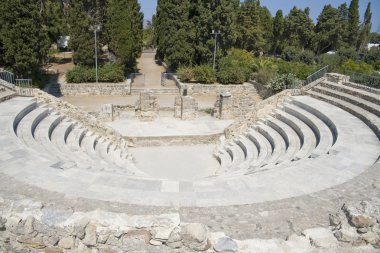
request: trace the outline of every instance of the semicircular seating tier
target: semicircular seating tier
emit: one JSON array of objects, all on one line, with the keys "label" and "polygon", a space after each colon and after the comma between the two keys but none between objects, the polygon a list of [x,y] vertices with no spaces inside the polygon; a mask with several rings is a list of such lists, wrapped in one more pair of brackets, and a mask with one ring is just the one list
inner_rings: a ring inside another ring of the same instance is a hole
[{"label": "semicircular seating tier", "polygon": [[153,206],[219,206],[249,204],[283,199],[317,192],[348,181],[358,175],[377,162],[380,152],[379,138],[380,114],[380,91],[368,89],[359,85],[348,83],[344,85],[321,79],[320,83],[307,92],[306,96],[293,96],[266,117],[262,119],[237,138],[228,142],[218,149],[216,156],[221,165],[216,175],[191,181],[176,181],[150,177],[138,169],[129,157],[127,152],[116,147],[108,140],[91,132],[78,123],[29,98],[15,97],[0,103],[0,139],[5,145],[0,145],[0,172],[5,173],[27,184],[31,184],[44,189],[61,193],[70,198],[85,198]]}]

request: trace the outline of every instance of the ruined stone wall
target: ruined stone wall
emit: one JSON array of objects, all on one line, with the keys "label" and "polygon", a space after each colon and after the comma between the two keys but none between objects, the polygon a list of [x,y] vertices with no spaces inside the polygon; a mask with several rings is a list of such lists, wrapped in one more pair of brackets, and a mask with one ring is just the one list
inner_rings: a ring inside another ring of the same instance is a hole
[{"label": "ruined stone wall", "polygon": [[0,199],[0,252],[61,253],[75,252],[90,253],[149,252],[164,252],[168,253],[183,252],[228,252],[232,253],[241,252],[361,252],[377,252],[380,247],[380,216],[379,204],[375,202],[362,201],[358,203],[345,203],[341,209],[329,215],[329,227],[321,227],[306,229],[300,235],[292,234],[286,240],[277,238],[265,240],[261,239],[236,240],[227,236],[222,232],[211,232],[206,225],[199,223],[185,223],[181,221],[179,213],[171,213],[152,215],[129,215],[125,213],[119,213],[102,211],[78,212],[56,209],[46,206],[42,203],[27,199],[13,201]]},{"label": "ruined stone wall", "polygon": [[183,120],[193,120],[197,118],[198,116],[198,104],[194,98],[190,96],[178,96],[175,98],[174,111],[174,117]]},{"label": "ruined stone wall", "polygon": [[159,108],[158,97],[151,92],[150,91],[140,92],[140,97],[138,101],[136,101],[135,109],[135,113],[136,117],[143,121],[152,121],[159,117]]},{"label": "ruined stone wall", "polygon": [[117,95],[121,96],[130,94],[131,90],[131,80],[129,79],[124,82],[120,83],[97,83],[99,84],[93,83],[60,83],[60,90],[62,95],[66,96],[89,95]]}]

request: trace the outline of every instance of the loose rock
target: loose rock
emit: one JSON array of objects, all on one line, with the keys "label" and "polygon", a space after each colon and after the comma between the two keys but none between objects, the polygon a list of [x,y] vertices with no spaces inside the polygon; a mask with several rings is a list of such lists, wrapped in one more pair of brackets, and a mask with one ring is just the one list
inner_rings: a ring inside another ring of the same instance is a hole
[{"label": "loose rock", "polygon": [[229,237],[223,237],[218,239],[216,244],[214,246],[214,250],[217,252],[237,252],[238,250],[238,246],[236,242],[232,239]]},{"label": "loose rock", "polygon": [[58,244],[58,246],[64,249],[72,249],[74,246],[74,242],[75,244],[74,238],[71,236],[67,237],[65,237],[60,240]]},{"label": "loose rock", "polygon": [[191,223],[193,224],[189,224],[182,227],[181,232],[182,241],[185,246],[193,250],[199,251],[203,251],[208,249],[210,248],[210,244],[208,240],[208,231],[205,225],[197,223]]}]

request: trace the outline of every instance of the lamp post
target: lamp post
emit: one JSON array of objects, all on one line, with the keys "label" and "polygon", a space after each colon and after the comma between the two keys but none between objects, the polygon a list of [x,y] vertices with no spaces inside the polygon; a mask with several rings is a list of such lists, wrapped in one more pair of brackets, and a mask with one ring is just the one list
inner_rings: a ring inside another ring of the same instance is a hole
[{"label": "lamp post", "polygon": [[213,64],[213,70],[215,70],[216,64],[216,59],[217,43],[217,39],[218,35],[222,34],[221,33],[220,30],[212,30],[212,33],[211,34],[215,36],[215,44],[214,49]]},{"label": "lamp post", "polygon": [[98,65],[97,48],[97,31],[98,33],[101,29],[101,26],[99,25],[95,25],[90,27],[91,28],[89,29],[94,31],[95,47],[95,59],[96,75],[96,83],[98,83]]}]

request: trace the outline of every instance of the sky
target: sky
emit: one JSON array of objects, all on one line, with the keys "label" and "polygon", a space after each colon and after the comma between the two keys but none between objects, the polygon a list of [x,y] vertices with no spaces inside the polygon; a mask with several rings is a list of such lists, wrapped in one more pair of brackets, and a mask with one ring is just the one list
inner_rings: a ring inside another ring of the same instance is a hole
[{"label": "sky", "polygon": [[[267,7],[271,12],[273,16],[274,16],[278,9],[282,9],[285,16],[293,6],[296,6],[303,9],[310,6],[311,11],[310,15],[313,20],[316,21],[318,16],[321,12],[325,4],[332,4],[335,8],[346,1],[349,6],[350,0],[261,0],[261,5]],[[380,0],[360,0],[360,15],[362,19],[364,17],[364,13],[368,2],[371,2],[372,18],[372,31],[380,33]],[[157,0],[137,0],[140,2],[145,19],[151,20],[152,15],[155,14]]]}]

